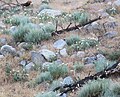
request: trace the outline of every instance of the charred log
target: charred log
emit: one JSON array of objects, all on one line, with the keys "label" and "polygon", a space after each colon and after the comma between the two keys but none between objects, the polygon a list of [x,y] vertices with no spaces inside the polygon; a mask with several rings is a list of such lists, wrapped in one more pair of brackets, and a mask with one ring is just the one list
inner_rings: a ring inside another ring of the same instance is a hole
[{"label": "charred log", "polygon": [[108,68],[103,71],[97,73],[93,75],[86,77],[83,79],[74,83],[69,85],[65,85],[61,87],[61,86],[54,89],[53,91],[56,91],[62,88],[64,89],[61,93],[60,91],[60,95],[63,95],[65,93],[76,90],[77,88],[81,87],[86,83],[91,80],[96,80],[100,78],[101,79],[110,77],[112,75],[118,73],[116,74],[120,74],[120,66],[119,65],[120,61],[117,62],[110,67]]}]

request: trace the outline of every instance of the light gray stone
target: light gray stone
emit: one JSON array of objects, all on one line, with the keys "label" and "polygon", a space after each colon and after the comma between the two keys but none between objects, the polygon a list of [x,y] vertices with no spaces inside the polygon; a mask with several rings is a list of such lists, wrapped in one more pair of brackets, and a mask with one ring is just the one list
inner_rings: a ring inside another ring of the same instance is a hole
[{"label": "light gray stone", "polygon": [[54,61],[57,57],[55,53],[54,52],[47,49],[42,49],[41,51],[40,49],[40,54],[44,56],[44,58],[48,61]]},{"label": "light gray stone", "polygon": [[69,77],[65,77],[63,80],[63,85],[69,85],[73,83],[74,82],[72,78],[73,77],[67,76]]},{"label": "light gray stone", "polygon": [[0,29],[5,29],[6,26],[5,25],[3,22],[0,22]]},{"label": "light gray stone", "polygon": [[3,55],[10,54],[13,56],[16,56],[16,54],[17,56],[16,49],[9,45],[3,45],[1,48],[1,52]]},{"label": "light gray stone", "polygon": [[54,48],[59,49],[63,49],[63,47],[67,44],[63,39],[59,39],[61,40],[56,41],[53,45]]},{"label": "light gray stone", "polygon": [[101,60],[106,59],[104,55],[100,54],[97,54],[96,58],[97,56],[97,60]]},{"label": "light gray stone", "polygon": [[17,32],[18,30],[17,26],[14,26],[10,27],[10,31],[12,35],[13,34]]},{"label": "light gray stone", "polygon": [[53,16],[53,17],[61,15],[63,13],[59,10],[47,9],[42,9],[44,10],[40,11],[41,12],[37,15],[48,14],[49,16]]},{"label": "light gray stone", "polygon": [[120,0],[117,0],[113,2],[113,6],[119,11],[120,11]]},{"label": "light gray stone", "polygon": [[118,32],[114,31],[110,31],[108,32],[107,32],[103,35],[107,38],[113,38],[118,35]]},{"label": "light gray stone", "polygon": [[33,63],[39,66],[42,66],[43,63],[46,62],[46,61],[43,56],[43,54],[42,56],[40,52],[32,51],[31,54],[31,59]]},{"label": "light gray stone", "polygon": [[56,64],[62,64],[63,63],[62,60],[58,59],[57,60],[53,62]]},{"label": "light gray stone", "polygon": [[5,57],[2,55],[0,55],[0,59],[3,59]]},{"label": "light gray stone", "polygon": [[78,51],[77,53],[77,57],[80,59],[84,58],[85,56],[85,52],[83,51]]},{"label": "light gray stone", "polygon": [[29,71],[36,65],[32,62],[31,62],[25,66],[25,70]]},{"label": "light gray stone", "polygon": [[0,45],[4,45],[7,44],[7,39],[5,38],[0,38]]},{"label": "light gray stone", "polygon": [[64,57],[67,57],[68,55],[66,48],[65,48],[61,50],[60,51],[60,55]]},{"label": "light gray stone", "polygon": [[26,60],[22,60],[22,62],[21,60],[19,64],[23,66],[23,67],[27,65],[27,61]]},{"label": "light gray stone", "polygon": [[58,97],[67,97],[67,94],[65,93],[62,95]]},{"label": "light gray stone", "polygon": [[85,64],[89,64],[93,63],[96,59],[96,56],[92,56],[90,57],[86,57],[85,60]]}]

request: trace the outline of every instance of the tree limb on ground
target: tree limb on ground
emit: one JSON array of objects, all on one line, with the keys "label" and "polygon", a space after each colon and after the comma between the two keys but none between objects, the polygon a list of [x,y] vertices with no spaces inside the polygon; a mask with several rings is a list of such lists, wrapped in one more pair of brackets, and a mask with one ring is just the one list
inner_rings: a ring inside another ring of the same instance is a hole
[{"label": "tree limb on ground", "polygon": [[65,93],[69,93],[67,92],[72,91],[78,89],[80,87],[81,87],[89,81],[92,80],[96,80],[100,78],[101,78],[101,79],[110,77],[112,75],[118,73],[116,74],[120,75],[120,60],[114,64],[110,67],[102,71],[90,76],[86,77],[83,79],[72,84],[68,85],[61,86],[54,89],[53,91],[56,91],[60,89],[65,89],[61,92],[60,93],[59,95],[63,95]]},{"label": "tree limb on ground", "polygon": [[72,24],[70,23],[67,28],[53,32],[52,34],[53,36],[59,34],[60,34],[66,31],[68,32],[71,31],[78,29],[80,27],[82,27],[88,24],[90,24],[98,20],[102,19],[100,15],[99,17],[89,21],[89,22],[83,24],[79,24],[75,26],[70,27],[68,27]]}]

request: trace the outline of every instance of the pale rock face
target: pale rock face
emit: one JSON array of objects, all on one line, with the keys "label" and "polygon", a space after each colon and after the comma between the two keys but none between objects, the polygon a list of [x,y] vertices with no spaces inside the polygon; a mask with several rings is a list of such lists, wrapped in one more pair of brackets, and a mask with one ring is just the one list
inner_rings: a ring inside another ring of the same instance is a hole
[{"label": "pale rock face", "polygon": [[118,32],[114,31],[110,31],[108,32],[107,32],[103,35],[107,38],[113,38],[118,35]]},{"label": "pale rock face", "polygon": [[39,66],[42,66],[43,63],[46,62],[46,61],[43,56],[42,56],[40,52],[32,51],[31,54],[31,59],[33,63]]},{"label": "pale rock face", "polygon": [[59,10],[47,9],[43,9],[38,15],[47,14],[50,16],[54,17],[57,16],[61,15],[63,13]]},{"label": "pale rock face", "polygon": [[64,57],[67,57],[68,55],[65,47],[64,49],[60,50],[60,55]]},{"label": "pale rock face", "polygon": [[41,52],[40,53],[43,57],[44,55],[44,58],[48,61],[52,61],[52,59],[56,59],[57,56],[56,55],[54,52],[47,49],[43,49],[39,51]]},{"label": "pale rock face", "polygon": [[120,0],[117,0],[113,2],[113,6],[119,11],[120,11]]},{"label": "pale rock face", "polygon": [[69,85],[73,83],[74,82],[72,78],[73,77],[67,76],[69,77],[64,78],[63,83],[63,85],[67,85],[65,84]]},{"label": "pale rock face", "polygon": [[16,49],[9,45],[4,45],[1,47],[1,51],[2,55],[6,55],[9,54],[13,56],[17,55],[16,50]]},{"label": "pale rock face", "polygon": [[63,48],[67,43],[62,39],[58,40],[53,44],[54,49],[55,48],[58,49],[63,49]]}]

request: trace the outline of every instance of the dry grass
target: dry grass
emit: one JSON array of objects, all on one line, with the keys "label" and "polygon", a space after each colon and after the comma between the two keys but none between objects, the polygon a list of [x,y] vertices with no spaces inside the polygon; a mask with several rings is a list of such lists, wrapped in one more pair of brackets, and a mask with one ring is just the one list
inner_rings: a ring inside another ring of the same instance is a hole
[{"label": "dry grass", "polygon": [[[19,63],[20,60],[16,58],[13,58],[9,56],[2,59],[0,61],[0,97],[35,97],[33,96],[39,92],[44,91],[45,91],[46,84],[41,84],[34,88],[28,88],[29,81],[30,81],[34,78],[35,78],[38,73],[37,71],[31,71],[28,77],[28,81],[26,82],[15,82],[11,79],[13,78],[8,78],[5,74],[5,67],[6,63],[9,63],[12,67],[13,69],[18,70],[21,68],[18,63]],[[55,36],[53,40],[53,38],[47,41],[44,41],[41,43],[39,48],[35,47],[33,50],[39,51],[41,47],[45,45],[49,50],[55,51],[57,50],[52,47],[54,46],[52,46],[55,41],[62,38],[63,39],[70,36],[70,35],[74,33],[74,34],[78,35],[83,38],[87,38],[89,37],[96,38],[96,36],[94,33],[90,34],[86,34],[87,33],[82,30],[83,31],[78,31],[66,32],[58,36]],[[81,8],[82,5],[86,3],[87,0],[80,0],[82,1],[76,0],[69,0],[73,2],[73,3],[64,4],[59,0],[53,0],[53,2],[49,5],[55,9],[62,10],[68,12],[74,10],[79,7]],[[102,45],[99,45],[97,48],[99,48],[101,50],[108,51],[110,52],[120,48],[120,27],[116,28],[118,29],[114,29],[119,32],[119,34],[116,38],[112,39],[103,39],[102,41]],[[96,11],[100,9],[105,7],[105,4],[95,3],[94,6],[90,4],[84,6],[86,10],[87,10],[94,15],[93,16],[94,18],[96,15]],[[73,77],[78,76],[80,76],[80,78],[84,78],[84,77],[88,76],[89,73],[94,74],[95,72],[96,71],[92,68],[85,66],[83,70],[83,71],[74,75],[74,73],[70,73]],[[67,58],[61,58],[61,59],[64,63],[68,63],[68,67],[71,68],[73,67],[73,62],[78,61],[79,60],[69,57],[65,57]],[[32,0],[34,9],[35,11],[38,10],[39,7],[41,2],[39,1],[41,0]],[[96,48],[93,48],[92,48],[85,51],[86,52],[86,56],[96,54],[94,53],[98,52]],[[21,60],[24,59],[30,60],[30,56],[29,52],[25,52],[23,56],[22,55]],[[1,33],[0,38],[4,37],[7,38],[8,41],[11,41],[12,38],[8,35],[2,35]],[[77,96],[73,93],[71,93],[69,97],[75,97]],[[118,19],[117,21],[120,23],[119,17],[120,17],[119,15],[114,17]],[[27,0],[17,0],[20,2],[24,2]],[[107,22],[108,18],[107,20],[106,18],[101,21],[98,22],[103,22],[106,20]],[[120,78],[119,78],[115,80],[117,80],[117,82],[120,82]],[[114,48],[108,48],[108,46],[112,46]]]}]

